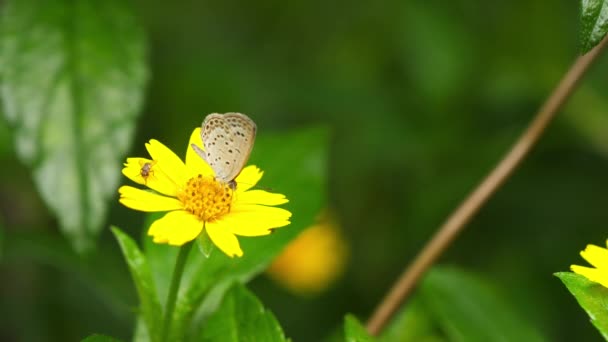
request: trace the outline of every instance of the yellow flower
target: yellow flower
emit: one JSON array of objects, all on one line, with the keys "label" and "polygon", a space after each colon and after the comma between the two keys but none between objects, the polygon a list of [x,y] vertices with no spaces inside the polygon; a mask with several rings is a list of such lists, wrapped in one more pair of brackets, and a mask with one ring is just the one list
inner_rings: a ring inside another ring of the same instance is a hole
[{"label": "yellow flower", "polygon": [[169,149],[157,140],[150,140],[146,147],[152,159],[140,158],[128,158],[122,171],[125,176],[137,183],[146,186],[155,191],[143,190],[128,186],[123,186],[119,189],[120,203],[132,209],[147,212],[168,212],[165,216],[153,222],[148,231],[154,242],[180,246],[194,239],[205,230],[212,242],[229,257],[242,256],[242,251],[236,236],[260,236],[270,234],[273,229],[288,225],[291,212],[274,206],[289,202],[284,195],[260,190],[250,190],[261,179],[263,172],[253,165],[245,167],[236,179],[237,187],[233,191],[229,185],[215,180],[214,171],[190,148],[191,144],[203,146],[200,136],[200,127],[192,132],[187,149],[185,163]]},{"label": "yellow flower", "polygon": [[593,245],[587,245],[584,251],[581,251],[581,256],[595,268],[593,268],[575,265],[571,265],[571,270],[576,273],[584,276],[591,281],[596,282],[608,288],[608,249]]},{"label": "yellow flower", "polygon": [[320,293],[332,284],[342,273],[345,267],[348,254],[348,248],[334,220],[324,214],[316,224],[308,228],[289,244],[285,250],[276,258],[267,271],[269,276],[282,285],[296,294],[305,295],[312,295]]}]

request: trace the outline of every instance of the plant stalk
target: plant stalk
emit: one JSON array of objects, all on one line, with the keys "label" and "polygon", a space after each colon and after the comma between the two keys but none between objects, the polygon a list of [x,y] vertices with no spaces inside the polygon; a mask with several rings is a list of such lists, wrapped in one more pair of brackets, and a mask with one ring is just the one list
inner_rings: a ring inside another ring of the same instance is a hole
[{"label": "plant stalk", "polygon": [[576,59],[573,64],[541,108],[539,110],[530,124],[509,151],[490,173],[447,219],[438,229],[433,237],[405,270],[378,306],[367,323],[366,328],[371,335],[378,335],[398,309],[411,293],[420,279],[425,273],[450,245],[471,219],[508,178],[521,163],[535,145],[559,110],[572,93],[581,78],[607,45],[608,35],[590,52]]},{"label": "plant stalk", "polygon": [[183,273],[188,256],[193,245],[192,241],[181,246],[176,260],[166,304],[161,334],[161,341],[164,342],[168,341],[169,334],[177,297]]}]

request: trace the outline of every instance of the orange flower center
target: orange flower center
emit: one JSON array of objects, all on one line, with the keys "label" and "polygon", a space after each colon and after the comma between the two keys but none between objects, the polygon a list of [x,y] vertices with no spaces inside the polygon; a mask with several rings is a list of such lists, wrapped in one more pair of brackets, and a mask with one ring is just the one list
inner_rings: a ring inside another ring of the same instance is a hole
[{"label": "orange flower center", "polygon": [[205,177],[199,175],[190,179],[183,190],[177,196],[179,200],[183,203],[185,210],[195,215],[200,219],[206,222],[214,220],[229,212],[233,194],[232,189],[226,184],[217,181],[212,177]]}]

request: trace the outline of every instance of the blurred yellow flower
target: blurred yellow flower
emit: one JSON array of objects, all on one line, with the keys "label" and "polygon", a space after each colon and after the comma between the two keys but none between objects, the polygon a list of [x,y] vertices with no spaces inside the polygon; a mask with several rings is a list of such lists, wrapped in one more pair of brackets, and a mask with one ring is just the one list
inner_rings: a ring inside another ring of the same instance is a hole
[{"label": "blurred yellow flower", "polygon": [[134,182],[146,186],[154,191],[141,190],[130,186],[123,186],[119,189],[120,203],[132,209],[147,212],[168,212],[165,216],[153,222],[148,231],[154,242],[180,246],[196,238],[204,229],[213,243],[228,256],[242,256],[243,252],[236,236],[260,236],[269,234],[273,229],[288,225],[291,212],[274,206],[289,202],[284,195],[260,190],[250,190],[261,178],[264,173],[255,166],[246,166],[236,179],[237,186],[234,190],[227,184],[215,180],[213,170],[190,148],[191,144],[203,145],[200,136],[200,127],[193,131],[188,144],[185,163],[163,144],[153,139],[145,145],[153,160],[142,158],[128,158],[122,173]]},{"label": "blurred yellow flower", "polygon": [[276,258],[267,271],[268,275],[283,286],[297,294],[304,295],[312,295],[320,293],[331,285],[342,273],[345,267],[348,255],[347,245],[336,224],[328,215],[323,215],[319,222],[308,228],[286,247],[282,254]]},{"label": "blurred yellow flower", "polygon": [[591,281],[596,282],[608,288],[608,249],[593,245],[587,245],[584,251],[581,251],[581,256],[595,268],[581,266],[575,265],[571,265],[571,270],[576,273],[584,276]]}]

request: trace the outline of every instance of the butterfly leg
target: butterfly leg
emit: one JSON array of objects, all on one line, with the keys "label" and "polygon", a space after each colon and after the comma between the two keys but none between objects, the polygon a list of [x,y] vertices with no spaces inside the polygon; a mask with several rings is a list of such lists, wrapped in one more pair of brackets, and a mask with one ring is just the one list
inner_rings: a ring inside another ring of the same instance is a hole
[{"label": "butterfly leg", "polygon": [[191,146],[196,153],[208,164],[210,165],[207,159],[207,156],[205,152],[198,146],[194,144],[191,144]]}]

